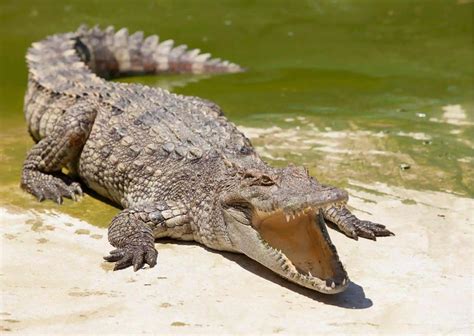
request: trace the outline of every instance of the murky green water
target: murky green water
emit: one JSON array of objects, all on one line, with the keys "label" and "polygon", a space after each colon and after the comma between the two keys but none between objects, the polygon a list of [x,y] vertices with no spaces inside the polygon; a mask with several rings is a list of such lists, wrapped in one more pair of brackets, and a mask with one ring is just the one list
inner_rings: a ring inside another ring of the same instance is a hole
[{"label": "murky green water", "polygon": [[[0,1],[0,203],[30,208],[57,208],[51,203],[39,204],[18,189],[21,162],[32,143],[27,135],[21,111],[27,73],[23,57],[29,44],[49,34],[73,30],[81,23],[110,25],[159,34],[162,39],[171,38],[249,67],[247,73],[209,77],[151,77],[127,79],[157,86],[165,86],[179,93],[196,95],[216,101],[222,106],[231,120],[244,127],[263,156],[276,165],[285,165],[288,160],[309,166],[310,170],[321,179],[344,187],[352,180],[389,183],[415,189],[445,191],[473,197],[474,193],[473,155],[474,141],[474,93],[473,2],[468,0],[384,1],[337,0],[315,1],[110,1]],[[89,196],[78,203],[69,202],[60,209],[99,225],[105,225],[116,210]],[[402,164],[411,166],[406,170],[399,169]]]}]

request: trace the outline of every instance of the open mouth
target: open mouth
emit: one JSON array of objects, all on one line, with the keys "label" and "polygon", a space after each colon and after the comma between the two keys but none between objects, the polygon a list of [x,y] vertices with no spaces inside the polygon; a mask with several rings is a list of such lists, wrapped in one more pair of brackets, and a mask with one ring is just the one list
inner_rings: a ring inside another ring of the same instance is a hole
[{"label": "open mouth", "polygon": [[309,207],[289,215],[282,210],[268,211],[256,210],[252,218],[252,225],[259,234],[261,239],[270,251],[278,260],[281,267],[279,274],[292,281],[309,288],[325,293],[335,293],[343,291],[347,286],[349,281],[346,273],[340,261],[336,250],[329,237],[321,210]]}]

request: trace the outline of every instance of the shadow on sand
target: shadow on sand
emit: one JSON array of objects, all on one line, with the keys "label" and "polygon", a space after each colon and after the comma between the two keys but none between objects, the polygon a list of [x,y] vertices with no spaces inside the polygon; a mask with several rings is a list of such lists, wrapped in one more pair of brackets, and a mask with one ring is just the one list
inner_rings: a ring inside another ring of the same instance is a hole
[{"label": "shadow on sand", "polygon": [[314,291],[290,282],[253,260],[242,254],[212,250],[200,244],[193,242],[186,242],[167,239],[161,239],[157,241],[157,248],[159,252],[159,244],[193,245],[197,245],[203,248],[210,253],[216,253],[221,255],[227,259],[233,261],[246,270],[276,284],[313,300],[327,304],[349,309],[365,309],[371,307],[373,304],[372,300],[366,297],[363,288],[357,284],[351,281],[348,287],[344,292],[336,294],[325,294]]}]

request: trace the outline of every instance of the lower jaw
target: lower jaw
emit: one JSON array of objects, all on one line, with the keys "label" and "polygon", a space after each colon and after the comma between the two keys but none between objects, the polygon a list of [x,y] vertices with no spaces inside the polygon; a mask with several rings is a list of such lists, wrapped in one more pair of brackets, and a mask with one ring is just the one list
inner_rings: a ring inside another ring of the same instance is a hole
[{"label": "lower jaw", "polygon": [[286,256],[279,257],[283,260],[281,267],[273,270],[282,277],[296,284],[321,293],[328,294],[336,294],[344,291],[349,286],[350,281],[341,263],[341,272],[337,278],[322,279],[308,274],[304,274],[298,271]]},{"label": "lower jaw", "polygon": [[309,280],[301,281],[295,281],[291,276],[287,277],[285,275],[285,278],[302,286],[325,294],[336,294],[344,291],[348,287],[350,280],[346,277],[340,284],[336,285],[334,281],[332,281],[333,286],[329,285],[329,281],[325,281],[323,285],[324,281],[318,282],[320,281],[314,281]]},{"label": "lower jaw", "polygon": [[280,267],[272,269],[283,277],[304,287],[324,293],[333,294],[344,291],[350,282],[338,257],[335,247],[331,242],[323,220],[318,218],[314,213],[304,214],[301,218],[282,223],[280,214],[265,218],[255,226],[262,239],[269,248],[269,252],[274,254]]}]

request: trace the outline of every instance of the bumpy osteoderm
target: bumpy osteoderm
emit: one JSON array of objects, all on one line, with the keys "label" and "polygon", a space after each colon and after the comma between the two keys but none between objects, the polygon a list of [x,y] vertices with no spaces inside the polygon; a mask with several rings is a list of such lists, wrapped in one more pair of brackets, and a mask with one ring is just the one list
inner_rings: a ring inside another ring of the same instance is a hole
[{"label": "bumpy osteoderm", "polygon": [[155,239],[165,237],[196,241],[214,249],[243,253],[282,276],[303,286],[325,293],[336,293],[346,289],[349,280],[327,231],[326,222],[353,239],[361,237],[375,240],[379,236],[393,235],[382,225],[356,219],[346,207],[347,193],[334,187],[323,185],[309,175],[306,169],[292,166],[281,169],[274,168],[263,162],[244,135],[225,118],[220,107],[204,99],[173,94],[165,90],[134,84],[109,82],[105,79],[136,74],[189,73],[229,73],[243,71],[241,67],[233,63],[212,58],[209,54],[181,45],[176,46],[172,40],[162,41],[155,35],[146,37],[140,32],[129,34],[126,29],[115,30],[112,26],[105,29],[80,27],[76,32],[54,35],[32,45],[27,54],[29,77],[24,109],[29,131],[36,143],[28,154],[23,167],[21,187],[41,200],[50,199],[60,204],[65,197],[76,200],[83,194],[79,183],[61,173],[64,167],[88,187],[122,206],[123,210],[113,219],[109,228],[109,242],[116,248],[104,259],[115,263],[116,270],[132,266],[136,271],[146,264],[153,268],[157,260]]}]

